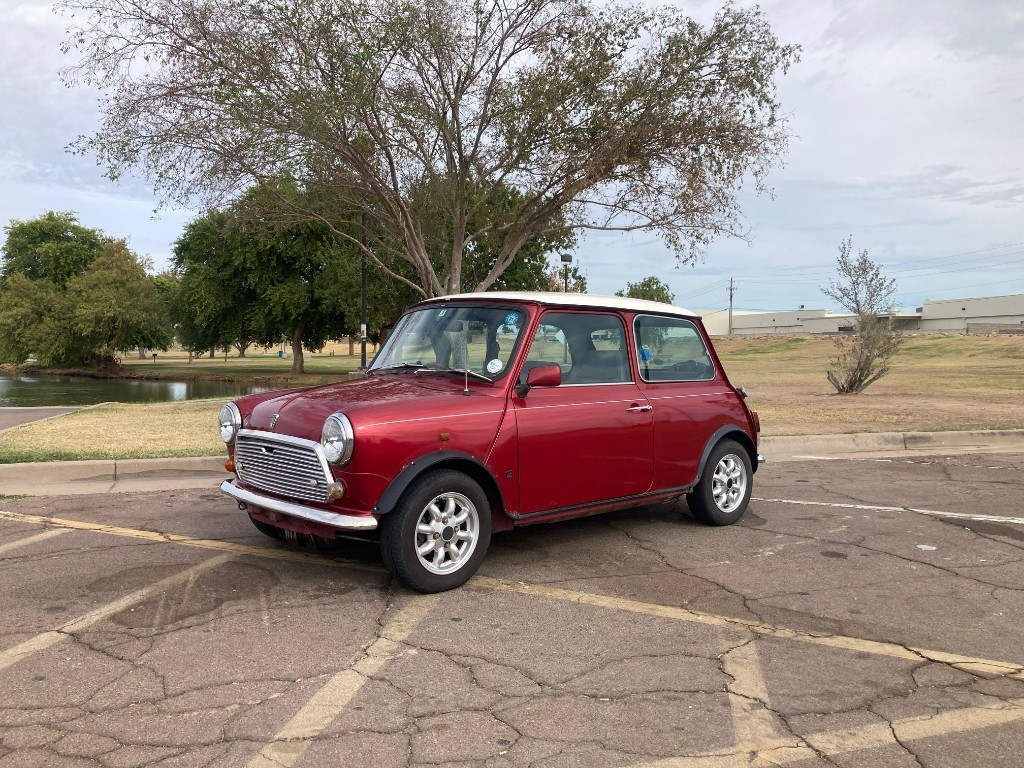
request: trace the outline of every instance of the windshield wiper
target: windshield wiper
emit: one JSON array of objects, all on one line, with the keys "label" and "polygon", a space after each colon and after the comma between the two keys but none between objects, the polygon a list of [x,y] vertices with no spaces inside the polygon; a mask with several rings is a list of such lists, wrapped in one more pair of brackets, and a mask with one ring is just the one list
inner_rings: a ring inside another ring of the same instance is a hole
[{"label": "windshield wiper", "polygon": [[416,371],[417,375],[424,373],[454,374],[471,377],[477,380],[485,381],[492,384],[494,380],[484,375],[468,369],[433,368],[429,367],[423,367]]},{"label": "windshield wiper", "polygon": [[379,368],[374,368],[367,371],[367,375],[374,375],[391,372],[415,372],[424,367],[423,363],[410,363],[406,362],[398,364]]}]

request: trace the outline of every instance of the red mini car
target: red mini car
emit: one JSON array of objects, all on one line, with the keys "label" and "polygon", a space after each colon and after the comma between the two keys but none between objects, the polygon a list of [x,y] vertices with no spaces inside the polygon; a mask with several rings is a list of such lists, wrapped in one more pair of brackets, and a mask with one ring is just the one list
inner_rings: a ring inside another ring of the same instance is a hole
[{"label": "red mini car", "polygon": [[393,574],[415,590],[433,593],[462,585],[475,573],[486,553],[492,532],[685,497],[693,516],[715,526],[739,521],[747,507],[758,462],[758,417],[744,403],[744,392],[731,385],[697,316],[671,305],[631,299],[571,294],[510,292],[454,295],[416,303],[401,318],[362,379],[315,388],[248,395],[222,407],[219,420],[235,479],[225,481],[220,490],[236,499],[260,531],[281,539],[288,533],[330,538],[356,531],[378,531],[383,560]]}]

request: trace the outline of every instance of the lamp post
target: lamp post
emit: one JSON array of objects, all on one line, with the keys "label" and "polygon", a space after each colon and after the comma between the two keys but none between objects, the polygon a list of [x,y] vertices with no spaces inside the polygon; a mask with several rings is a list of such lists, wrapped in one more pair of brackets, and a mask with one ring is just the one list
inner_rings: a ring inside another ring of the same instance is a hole
[{"label": "lamp post", "polygon": [[360,243],[362,247],[360,251],[361,260],[360,269],[360,334],[361,356],[360,370],[365,370],[367,366],[367,300],[366,269],[366,215],[364,210],[360,218]]},{"label": "lamp post", "polygon": [[561,256],[561,260],[563,264],[563,292],[568,292],[568,274],[569,266],[572,261],[572,255],[564,252]]}]

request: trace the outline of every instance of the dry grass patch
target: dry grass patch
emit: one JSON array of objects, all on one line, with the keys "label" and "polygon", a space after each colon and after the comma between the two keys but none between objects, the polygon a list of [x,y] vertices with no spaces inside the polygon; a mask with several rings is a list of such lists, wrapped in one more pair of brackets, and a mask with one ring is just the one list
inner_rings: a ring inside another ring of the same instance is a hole
[{"label": "dry grass patch", "polygon": [[760,412],[765,435],[792,435],[860,432],[1019,429],[1024,425],[1024,336],[981,337],[929,335],[907,337],[893,364],[893,371],[860,395],[838,395],[825,377],[828,362],[835,348],[828,337],[746,338],[716,339],[715,345],[733,383],[747,387],[751,406]]},{"label": "dry grass patch", "polygon": [[94,459],[152,458],[226,455],[224,444],[220,441],[217,426],[217,415],[223,400],[203,400],[152,404],[111,404],[85,409],[45,421],[23,425],[0,435],[0,463]]},{"label": "dry grass patch", "polygon": [[[1024,429],[1024,337],[910,336],[894,361],[893,372],[860,395],[837,395],[824,376],[833,348],[831,340],[823,337],[745,338],[717,339],[715,345],[733,383],[747,387],[751,406],[760,413],[765,436],[862,432]],[[151,404],[117,404],[88,409],[47,421],[26,425],[0,435],[0,463],[35,461],[222,455],[226,452],[217,434],[216,419],[221,400]]]}]

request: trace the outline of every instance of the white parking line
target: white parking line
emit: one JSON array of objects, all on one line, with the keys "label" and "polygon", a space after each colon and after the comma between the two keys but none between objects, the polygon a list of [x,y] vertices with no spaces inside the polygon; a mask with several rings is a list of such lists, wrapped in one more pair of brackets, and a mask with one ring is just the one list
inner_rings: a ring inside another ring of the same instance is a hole
[{"label": "white parking line", "polygon": [[978,521],[984,521],[1024,525],[1024,518],[965,513],[948,512],[909,507],[902,507],[809,501],[799,500],[751,497],[752,501],[809,506],[819,506],[835,508],[872,511],[909,512],[931,516]]}]

